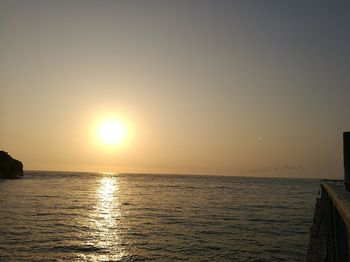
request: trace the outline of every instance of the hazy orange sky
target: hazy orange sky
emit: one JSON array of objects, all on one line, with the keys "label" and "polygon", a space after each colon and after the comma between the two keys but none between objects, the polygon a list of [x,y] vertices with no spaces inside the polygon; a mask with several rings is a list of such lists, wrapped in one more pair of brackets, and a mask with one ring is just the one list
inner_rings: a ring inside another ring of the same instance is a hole
[{"label": "hazy orange sky", "polygon": [[[342,177],[342,132],[350,129],[349,105],[350,91],[350,4],[346,1],[100,1],[9,1],[0,1],[0,148],[21,160],[27,170],[52,170],[186,173],[228,175],[307,177]],[[127,122],[132,134],[128,144],[110,149],[99,146],[95,131],[97,121],[106,116],[117,116]]]}]

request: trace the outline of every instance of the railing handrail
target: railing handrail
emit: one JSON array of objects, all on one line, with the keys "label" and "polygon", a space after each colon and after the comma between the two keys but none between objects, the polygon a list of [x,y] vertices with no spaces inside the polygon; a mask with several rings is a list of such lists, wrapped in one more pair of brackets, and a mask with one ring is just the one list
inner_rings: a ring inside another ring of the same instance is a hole
[{"label": "railing handrail", "polygon": [[326,183],[324,183],[321,185],[323,188],[327,193],[331,199],[334,205],[338,211],[343,220],[347,227],[348,228],[350,229],[350,204],[349,193],[343,189],[341,190],[336,190],[338,189]]}]

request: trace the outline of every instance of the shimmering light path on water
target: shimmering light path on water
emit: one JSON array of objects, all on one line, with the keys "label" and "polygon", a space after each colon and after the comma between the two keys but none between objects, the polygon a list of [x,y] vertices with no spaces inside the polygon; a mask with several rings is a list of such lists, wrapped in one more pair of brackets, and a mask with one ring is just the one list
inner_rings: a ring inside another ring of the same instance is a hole
[{"label": "shimmering light path on water", "polygon": [[161,176],[100,174],[27,172],[23,180],[0,180],[0,261],[16,260],[20,261],[60,259],[66,260],[127,261],[155,259],[161,261],[167,260],[236,261],[304,261],[307,247],[315,199],[318,189],[319,180],[312,180],[192,176]]}]

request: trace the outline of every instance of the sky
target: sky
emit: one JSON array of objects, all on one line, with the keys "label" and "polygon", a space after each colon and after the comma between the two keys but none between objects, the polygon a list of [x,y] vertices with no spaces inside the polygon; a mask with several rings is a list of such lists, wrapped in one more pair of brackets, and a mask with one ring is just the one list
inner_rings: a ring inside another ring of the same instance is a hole
[{"label": "sky", "polygon": [[[26,170],[44,170],[104,172],[181,173],[219,175],[343,178],[342,132],[350,130],[349,100],[350,96],[350,3],[346,1],[136,1],[33,1],[1,0],[0,6],[0,148],[22,161]],[[100,120],[109,117],[117,117],[127,123],[129,139],[126,144],[107,148],[100,144],[95,131]]]}]

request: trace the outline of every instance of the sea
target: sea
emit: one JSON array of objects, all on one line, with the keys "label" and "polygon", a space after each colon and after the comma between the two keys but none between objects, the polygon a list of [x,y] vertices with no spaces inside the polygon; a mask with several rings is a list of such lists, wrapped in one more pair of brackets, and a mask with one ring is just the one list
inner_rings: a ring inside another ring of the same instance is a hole
[{"label": "sea", "polygon": [[0,261],[268,261],[305,261],[308,246],[310,227],[312,223],[314,207],[319,188],[320,180],[306,179],[292,179],[215,176],[92,173],[40,172],[25,172],[24,179],[12,180],[0,180]]}]

